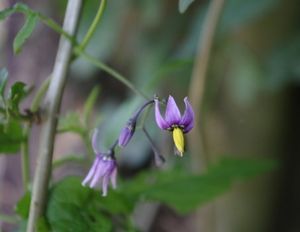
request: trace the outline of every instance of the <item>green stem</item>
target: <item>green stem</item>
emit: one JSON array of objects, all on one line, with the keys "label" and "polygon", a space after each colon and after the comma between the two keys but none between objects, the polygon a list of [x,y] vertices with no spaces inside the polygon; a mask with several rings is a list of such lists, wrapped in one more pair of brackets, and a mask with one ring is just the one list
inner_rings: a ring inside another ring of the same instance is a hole
[{"label": "green stem", "polygon": [[32,102],[30,109],[33,112],[37,112],[40,106],[41,102],[43,99],[49,86],[50,80],[50,78],[51,80],[50,75],[42,84],[40,88],[38,90]]},{"label": "green stem", "polygon": [[29,154],[29,150],[28,146],[30,131],[30,127],[27,123],[23,129],[23,132],[24,140],[21,144],[21,160],[22,172],[22,176],[23,186],[24,192],[26,192],[29,186],[30,180],[30,171]]},{"label": "green stem", "polygon": [[[123,83],[126,86],[134,92],[139,95],[146,99],[149,99],[146,94],[137,89],[134,85],[123,76],[119,73],[97,59],[83,51],[83,50],[91,38],[93,34],[96,29],[96,27],[100,20],[104,10],[105,6],[106,0],[102,0],[98,10],[97,14],[90,27],[81,45],[77,47],[78,43],[73,35],[72,36],[67,32],[58,24],[50,18],[38,12],[34,11],[30,9],[30,13],[36,14],[43,23],[56,32],[60,34],[70,41],[74,48],[74,52],[76,56],[81,56],[88,61],[93,64],[97,67],[108,73],[116,79]],[[22,7],[17,7],[19,12],[25,13]]]},{"label": "green stem", "polygon": [[148,96],[138,89],[127,79],[122,75],[110,67],[100,61],[99,60],[83,51],[81,51],[77,48],[75,48],[74,51],[76,55],[80,55],[81,56],[92,64],[104,71],[106,72],[122,83],[130,89],[135,93],[148,100],[149,100]]},{"label": "green stem", "polygon": [[[30,182],[30,172],[29,151],[29,146],[28,146],[30,135],[31,125],[27,123],[23,129],[23,132],[24,140],[21,144],[21,156],[22,176],[24,192],[28,189]],[[30,109],[33,112],[37,112],[38,109],[48,88],[50,80],[50,78],[47,78],[42,84],[40,88],[38,90],[34,98],[33,99]]]},{"label": "green stem", "polygon": [[18,222],[18,217],[13,215],[10,215],[0,214],[0,221],[7,223],[14,224]]},{"label": "green stem", "polygon": [[79,46],[79,49],[83,51],[85,49],[89,42],[96,30],[97,26],[101,19],[106,5],[106,0],[101,0],[98,10],[94,19],[88,30],[88,31],[84,38],[82,42]]}]

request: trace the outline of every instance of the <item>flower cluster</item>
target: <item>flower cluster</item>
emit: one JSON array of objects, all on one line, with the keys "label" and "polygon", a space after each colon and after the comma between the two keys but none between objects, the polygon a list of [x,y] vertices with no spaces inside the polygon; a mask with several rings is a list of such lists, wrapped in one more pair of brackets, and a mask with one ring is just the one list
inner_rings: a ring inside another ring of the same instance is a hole
[{"label": "flower cluster", "polygon": [[[157,124],[160,129],[169,131],[173,133],[173,138],[177,154],[183,156],[185,147],[184,138],[184,134],[189,132],[194,127],[194,112],[187,98],[184,98],[185,108],[183,115],[182,116],[173,97],[169,96],[164,117],[161,115],[160,108],[160,102],[157,98],[148,101],[143,104],[133,115],[127,122],[125,126],[121,131],[119,137],[111,147],[108,152],[105,153],[98,151],[96,144],[97,144],[97,131],[93,133],[92,144],[96,157],[91,168],[82,183],[84,186],[88,183],[91,188],[94,188],[99,182],[102,186],[102,195],[106,196],[109,183],[110,181],[113,188],[116,188],[117,166],[117,162],[114,153],[115,148],[118,144],[122,149],[129,143],[135,132],[137,122],[139,117],[146,107],[155,104],[155,119]],[[153,141],[150,135],[147,131],[145,127],[143,127],[143,131],[151,146],[153,151],[154,159],[155,164],[159,166],[165,161],[164,157],[160,154]]]}]

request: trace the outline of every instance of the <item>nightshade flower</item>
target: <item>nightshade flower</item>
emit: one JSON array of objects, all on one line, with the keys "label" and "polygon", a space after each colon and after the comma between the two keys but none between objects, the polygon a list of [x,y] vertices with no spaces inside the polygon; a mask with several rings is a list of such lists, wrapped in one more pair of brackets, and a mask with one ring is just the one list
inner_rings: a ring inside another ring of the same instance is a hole
[{"label": "nightshade flower", "polygon": [[168,130],[173,132],[173,137],[174,143],[181,157],[184,151],[184,138],[183,134],[189,132],[193,128],[194,124],[194,113],[192,107],[189,102],[187,97],[184,98],[185,110],[182,117],[181,114],[173,97],[169,96],[167,103],[165,114],[165,117],[163,118],[160,111],[158,99],[155,99],[155,117],[158,127],[164,130]]},{"label": "nightshade flower", "polygon": [[104,153],[100,153],[102,152],[97,151],[96,144],[97,131],[95,131],[93,137],[92,142],[93,148],[96,154],[96,157],[92,166],[84,180],[83,179],[82,185],[84,186],[88,183],[91,188],[94,188],[99,182],[102,186],[102,196],[106,196],[109,183],[110,181],[111,183],[113,188],[116,188],[117,168],[117,164],[116,160],[114,156],[114,148],[116,144],[116,142],[109,151],[110,152]]}]

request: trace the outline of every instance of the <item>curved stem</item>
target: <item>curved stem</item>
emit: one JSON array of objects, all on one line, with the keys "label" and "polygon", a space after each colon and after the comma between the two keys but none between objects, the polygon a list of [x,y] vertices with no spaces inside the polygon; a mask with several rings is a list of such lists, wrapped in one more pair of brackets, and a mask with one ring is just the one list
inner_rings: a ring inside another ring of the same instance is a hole
[{"label": "curved stem", "polygon": [[127,79],[122,75],[110,67],[100,61],[99,60],[83,51],[81,51],[77,48],[76,47],[74,53],[81,56],[92,64],[111,75],[113,77],[121,82],[135,93],[148,100],[149,100],[148,96],[138,89]]},{"label": "curved stem", "polygon": [[88,30],[88,31],[79,47],[80,50],[85,50],[86,47],[96,30],[97,26],[101,19],[106,5],[106,0],[101,0],[98,10],[94,19]]},{"label": "curved stem", "polygon": [[[56,130],[59,110],[63,92],[67,77],[67,73],[72,55],[72,44],[62,36],[60,41],[55,63],[52,74],[52,78],[46,95],[45,108],[47,115],[46,120],[42,128],[42,131],[39,148],[39,153],[33,186],[32,193],[32,197],[30,205],[29,217],[27,227],[27,232],[32,232],[36,231],[36,225],[39,219],[44,213],[46,205],[47,199],[48,185],[52,167],[52,160],[54,141]],[[76,32],[77,27],[81,10],[82,0],[73,0],[68,2],[63,29],[69,34],[73,36]]]}]

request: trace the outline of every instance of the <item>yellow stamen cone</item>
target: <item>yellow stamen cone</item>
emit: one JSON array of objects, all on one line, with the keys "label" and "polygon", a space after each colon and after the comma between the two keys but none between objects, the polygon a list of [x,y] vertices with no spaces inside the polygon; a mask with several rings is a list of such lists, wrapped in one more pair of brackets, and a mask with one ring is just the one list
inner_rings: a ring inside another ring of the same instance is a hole
[{"label": "yellow stamen cone", "polygon": [[184,148],[184,138],[182,130],[179,128],[174,128],[173,131],[173,139],[176,147],[180,154],[180,156],[183,156]]}]

